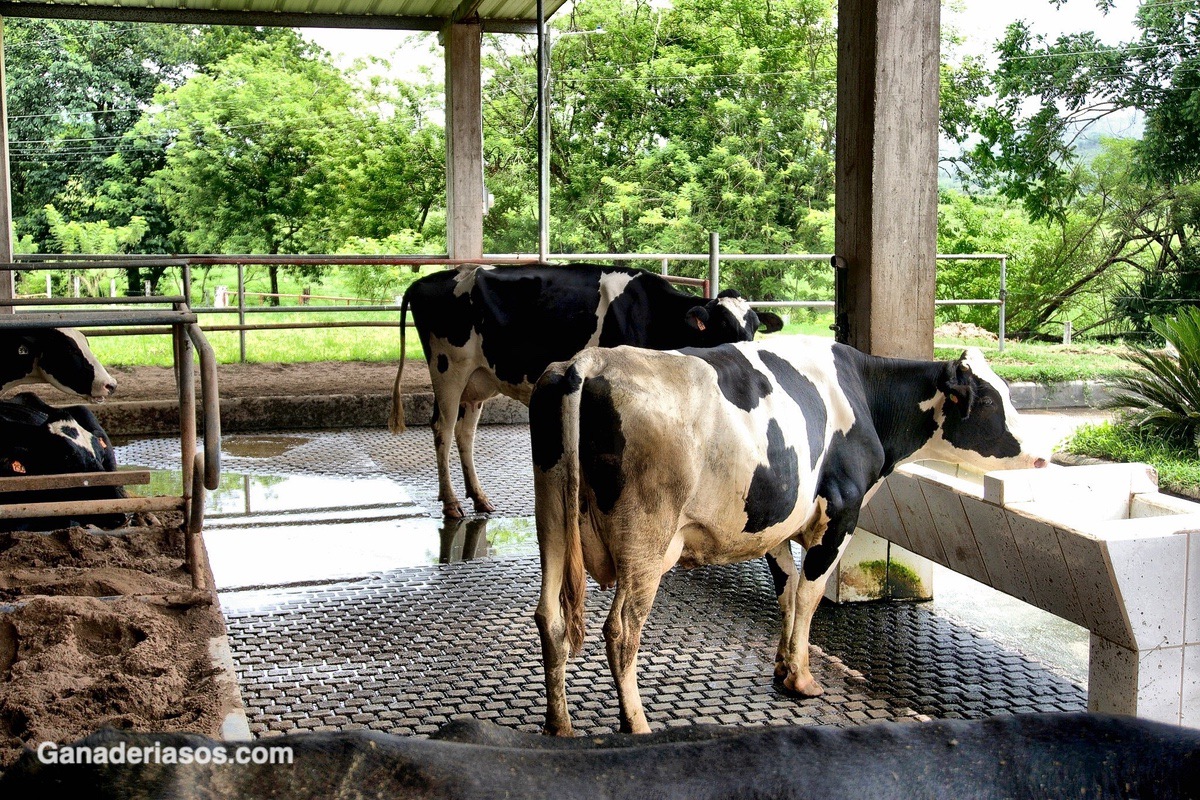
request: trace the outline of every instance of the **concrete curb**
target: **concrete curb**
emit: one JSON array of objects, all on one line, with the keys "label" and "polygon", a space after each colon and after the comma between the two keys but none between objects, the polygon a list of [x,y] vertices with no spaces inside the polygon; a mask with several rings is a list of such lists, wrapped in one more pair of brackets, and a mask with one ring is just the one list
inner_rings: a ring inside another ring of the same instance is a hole
[{"label": "concrete curb", "polygon": [[1028,383],[1023,382],[1010,384],[1010,393],[1015,407],[1019,410],[1065,408],[1098,408],[1112,396],[1107,384],[1099,381],[1069,381],[1052,384]]},{"label": "concrete curb", "polygon": [[[391,395],[381,394],[343,394],[319,396],[281,396],[224,398],[220,401],[222,432],[234,433],[288,430],[385,427],[390,411]],[[179,433],[178,403],[165,401],[111,402],[89,406],[105,430],[112,436],[172,435]],[[1110,396],[1106,385],[1099,382],[1075,381],[1057,384],[1013,383],[1010,388],[1014,404],[1019,410],[1097,407]],[[522,424],[528,422],[528,410],[520,402],[499,395],[484,404],[482,424]],[[406,425],[427,426],[433,417],[433,394],[425,393],[404,395]]]},{"label": "concrete curb", "polygon": [[[222,433],[235,433],[292,430],[386,427],[392,401],[390,394],[357,395],[340,394],[320,396],[277,396],[246,398],[225,398],[220,401]],[[112,436],[177,435],[179,430],[179,405],[172,401],[132,401],[98,404],[89,406],[104,429]],[[512,424],[528,422],[527,409],[518,402],[502,396],[488,401],[484,406],[481,422],[485,424]],[[433,417],[433,394],[427,393],[404,396],[406,425],[427,426]]]}]

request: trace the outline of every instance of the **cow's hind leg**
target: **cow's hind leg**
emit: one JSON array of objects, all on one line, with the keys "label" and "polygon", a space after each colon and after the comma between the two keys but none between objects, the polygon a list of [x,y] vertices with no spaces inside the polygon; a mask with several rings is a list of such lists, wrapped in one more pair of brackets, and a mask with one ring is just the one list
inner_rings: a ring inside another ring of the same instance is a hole
[{"label": "cow's hind leg", "polygon": [[637,680],[637,658],[642,631],[651,609],[661,578],[661,563],[656,561],[631,566],[619,563],[617,569],[616,591],[604,629],[609,664],[617,689],[620,706],[620,731],[627,733],[649,733],[650,729],[640,696]]},{"label": "cow's hind leg", "polygon": [[472,499],[475,511],[479,513],[490,513],[496,510],[484,492],[478,478],[473,460],[473,451],[474,439],[482,409],[483,401],[463,401],[460,406],[460,414],[455,430],[455,436],[463,473],[467,496]]},{"label": "cow's hind leg", "polygon": [[566,548],[562,534],[564,523],[561,513],[546,510],[552,504],[539,502],[537,510],[537,523],[542,572],[541,591],[535,617],[540,636],[545,680],[547,709],[544,733],[559,736],[572,736],[573,732],[565,694],[565,678],[568,655],[567,626],[561,595],[564,579]]}]

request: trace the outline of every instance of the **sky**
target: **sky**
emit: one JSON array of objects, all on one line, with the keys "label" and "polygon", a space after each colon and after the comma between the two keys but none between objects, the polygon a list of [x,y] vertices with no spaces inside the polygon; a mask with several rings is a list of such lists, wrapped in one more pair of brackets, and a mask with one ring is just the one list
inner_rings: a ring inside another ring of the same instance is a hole
[{"label": "sky", "polygon": [[[963,52],[987,54],[1010,22],[1019,19],[1031,21],[1035,31],[1053,37],[1067,31],[1094,30],[1105,43],[1113,44],[1132,38],[1134,34],[1132,22],[1139,0],[1117,0],[1115,9],[1106,16],[1096,9],[1094,0],[1069,0],[1058,10],[1047,0],[956,0],[959,10],[943,8],[943,24],[956,26],[967,38]],[[429,53],[427,44],[402,47],[409,34],[399,31],[324,29],[301,29],[304,35],[331,52],[340,64],[347,65],[356,57],[369,54],[387,58],[401,75],[407,75],[423,63],[440,69],[440,58]]]}]

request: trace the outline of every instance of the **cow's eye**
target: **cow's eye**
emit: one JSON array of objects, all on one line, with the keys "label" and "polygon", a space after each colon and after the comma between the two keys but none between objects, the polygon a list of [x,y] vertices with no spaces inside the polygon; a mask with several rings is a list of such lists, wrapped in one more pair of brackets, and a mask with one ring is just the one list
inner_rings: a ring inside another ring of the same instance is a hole
[{"label": "cow's eye", "polygon": [[983,397],[980,402],[984,406],[991,406],[995,403],[991,397]]}]

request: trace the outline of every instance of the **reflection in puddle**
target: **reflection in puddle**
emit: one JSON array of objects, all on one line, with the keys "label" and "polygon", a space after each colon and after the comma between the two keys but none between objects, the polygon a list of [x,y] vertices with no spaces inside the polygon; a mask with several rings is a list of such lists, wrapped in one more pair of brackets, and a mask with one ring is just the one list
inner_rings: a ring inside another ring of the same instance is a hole
[{"label": "reflection in puddle", "polygon": [[[218,590],[312,585],[361,578],[383,571],[479,559],[537,555],[536,532],[532,517],[489,519],[483,516],[451,521],[430,516],[430,509],[418,501],[411,486],[384,475],[256,474],[259,464],[241,460],[239,472],[223,470],[217,489],[206,492],[203,537]],[[234,459],[265,459],[261,466],[266,469],[272,459],[317,439],[312,436],[264,434],[231,436],[222,442],[222,452]],[[129,488],[140,495],[178,495],[182,489],[179,469],[151,469],[151,483]],[[133,458],[124,466],[139,466]]]}]

